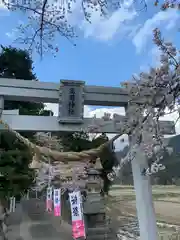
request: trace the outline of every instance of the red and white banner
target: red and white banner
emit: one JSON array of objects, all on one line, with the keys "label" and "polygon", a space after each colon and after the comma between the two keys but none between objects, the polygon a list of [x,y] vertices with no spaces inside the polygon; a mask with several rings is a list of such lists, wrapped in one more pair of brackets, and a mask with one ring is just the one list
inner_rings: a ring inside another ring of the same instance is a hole
[{"label": "red and white banner", "polygon": [[71,206],[72,224],[72,235],[74,239],[76,239],[82,237],[86,238],[85,230],[85,226],[84,222],[82,209],[81,196],[80,191],[75,191],[71,193],[69,193],[70,204]]},{"label": "red and white banner", "polygon": [[53,195],[54,203],[54,216],[61,216],[61,189],[54,189],[54,197]]},{"label": "red and white banner", "polygon": [[52,199],[52,187],[48,187],[47,189],[46,202],[46,211],[51,212],[52,212],[52,202],[53,204]]}]

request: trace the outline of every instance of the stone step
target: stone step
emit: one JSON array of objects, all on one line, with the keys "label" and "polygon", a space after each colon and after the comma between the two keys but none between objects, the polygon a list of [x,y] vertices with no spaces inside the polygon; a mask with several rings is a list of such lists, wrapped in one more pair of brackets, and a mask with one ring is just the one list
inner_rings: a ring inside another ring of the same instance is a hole
[{"label": "stone step", "polygon": [[109,232],[105,232],[100,234],[92,233],[88,233],[85,235],[89,236],[93,236],[91,237],[95,236],[97,237],[101,236],[105,236],[105,235],[109,236],[113,236],[115,234],[111,232],[107,233]]},{"label": "stone step", "polygon": [[114,232],[111,225],[101,225],[100,227],[98,226],[99,227],[89,228],[87,230],[87,240],[103,240],[107,239],[109,240],[113,240],[117,239],[117,235],[115,231]]},{"label": "stone step", "polygon": [[100,234],[92,233],[85,235],[87,236],[87,240],[97,240],[106,239],[110,240],[113,239],[113,240],[117,239],[117,235],[116,234],[111,232],[107,233],[108,232],[104,233],[106,232]]},{"label": "stone step", "polygon": [[103,227],[89,228],[88,227],[87,232],[88,236],[90,234],[95,234],[98,235],[96,234],[110,233],[112,232],[112,229],[111,228],[106,226],[101,226]]},{"label": "stone step", "polygon": [[117,236],[115,235],[110,235],[106,234],[108,235],[100,235],[96,236],[98,235],[88,236],[87,234],[86,239],[87,240],[117,240]]}]

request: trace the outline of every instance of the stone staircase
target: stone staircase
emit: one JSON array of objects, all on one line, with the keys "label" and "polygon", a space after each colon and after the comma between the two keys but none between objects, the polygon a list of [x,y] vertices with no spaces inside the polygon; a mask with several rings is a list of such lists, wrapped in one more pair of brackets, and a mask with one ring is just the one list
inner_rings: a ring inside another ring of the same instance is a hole
[{"label": "stone staircase", "polygon": [[[61,240],[61,238],[64,240],[72,240],[72,232],[71,226],[66,219],[62,220],[64,219],[58,217],[54,217],[52,213],[47,213],[45,210],[45,203],[44,199],[42,200],[34,199],[26,200],[22,201],[21,206],[22,206],[23,214],[27,220],[26,219],[24,223],[27,221],[29,226],[28,230],[31,236],[31,240],[41,240],[39,239],[50,240]],[[97,215],[95,214],[94,218],[85,219],[86,227],[87,240],[117,240],[116,230],[113,228],[112,224],[109,219],[108,220],[104,211],[105,210],[103,202],[98,200],[94,202],[98,202],[100,203],[95,205],[91,203],[86,206],[86,210],[91,209],[96,210],[97,206]],[[102,208],[100,212],[98,205],[100,204]],[[66,209],[70,206],[62,206]],[[29,238],[22,238],[25,240],[30,240]]]},{"label": "stone staircase", "polygon": [[52,213],[47,213],[45,210],[45,205],[44,201],[35,199],[31,199],[29,200],[23,200],[17,207],[15,213],[11,214],[9,221],[10,225],[9,226],[8,240],[64,240],[72,240],[71,228],[64,227],[64,223],[61,222],[59,217],[54,217]]}]

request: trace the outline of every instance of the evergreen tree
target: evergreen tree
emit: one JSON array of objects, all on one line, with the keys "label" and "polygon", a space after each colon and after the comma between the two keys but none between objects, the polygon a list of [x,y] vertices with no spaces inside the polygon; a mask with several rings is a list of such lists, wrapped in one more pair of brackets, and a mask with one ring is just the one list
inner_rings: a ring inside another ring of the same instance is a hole
[{"label": "evergreen tree", "polygon": [[[32,159],[32,154],[25,145],[21,143],[9,132],[4,131],[0,133],[0,175],[1,173],[0,182],[0,200],[9,198],[10,196],[14,196],[20,199],[20,194],[24,192],[28,189],[32,182],[34,178],[34,173],[28,166]],[[36,75],[33,72],[33,64],[32,60],[27,52],[23,50],[10,47],[5,47],[1,46],[2,50],[0,54],[0,82],[2,78],[12,78],[25,80],[30,81],[34,80],[37,81]],[[5,109],[7,110],[15,109],[19,109],[20,114],[27,115],[50,115],[49,111],[44,110],[44,104],[42,103],[29,102],[11,101],[5,101]],[[32,138],[34,133],[20,133],[28,137]]]},{"label": "evergreen tree", "polygon": [[89,135],[86,133],[82,131],[81,132],[69,133],[65,133],[61,134],[61,139],[63,147],[65,151],[70,151],[79,152],[81,151],[90,149],[92,145],[91,141],[89,139]]},{"label": "evergreen tree", "polygon": [[15,196],[17,201],[18,200],[19,200],[22,193],[24,193],[29,187],[32,183],[35,176],[33,170],[29,169],[29,165],[32,159],[32,154],[27,147],[23,144],[19,142],[14,135],[8,132],[2,132],[0,136],[1,155],[0,156],[0,175],[1,173],[0,180],[0,199],[4,199],[8,200],[10,196]]},{"label": "evergreen tree", "polygon": [[[32,65],[33,63],[28,53],[29,52],[27,52],[23,50],[10,47],[5,47],[1,46],[2,50],[0,54],[0,78],[7,78],[27,80],[37,80],[36,76],[33,72],[33,67]],[[12,101],[5,101],[5,109],[9,110],[10,109],[19,109],[20,113],[20,114],[27,115],[39,115],[39,113],[43,111],[44,107],[43,103],[26,102]]]}]

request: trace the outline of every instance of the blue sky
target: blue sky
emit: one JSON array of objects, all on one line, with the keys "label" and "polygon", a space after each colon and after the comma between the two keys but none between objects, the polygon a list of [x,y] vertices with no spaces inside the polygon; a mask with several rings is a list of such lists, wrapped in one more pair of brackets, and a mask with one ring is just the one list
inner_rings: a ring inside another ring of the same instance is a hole
[{"label": "blue sky", "polygon": [[[98,14],[92,15],[92,25],[84,20],[78,4],[75,8],[74,12],[70,19],[78,33],[79,37],[73,41],[78,45],[75,47],[65,39],[59,36],[55,36],[54,44],[58,44],[59,50],[55,59],[51,53],[46,53],[42,59],[34,52],[33,54],[34,70],[39,80],[49,82],[58,82],[62,79],[83,80],[89,85],[119,86],[121,81],[126,81],[131,79],[132,74],[136,74],[158,64],[158,59],[159,53],[152,41],[152,30],[157,27],[161,30],[165,39],[169,40],[174,42],[178,48],[180,47],[178,30],[180,19],[180,11],[172,9],[162,12],[158,7],[154,7],[152,1],[148,1],[148,7],[147,11],[138,11],[132,4],[133,0],[125,0],[126,6],[113,13],[109,19],[100,19]],[[1,6],[0,11],[0,22],[1,44],[24,48],[25,46],[13,43],[20,33],[16,29],[19,23],[27,24],[27,15],[19,12],[9,12]],[[116,113],[124,113],[124,110],[111,108],[87,107],[85,110],[85,116],[91,116],[95,114],[99,117],[103,116],[103,112]],[[51,104],[47,106],[57,113],[57,106]],[[77,0],[77,4],[81,1]]]},{"label": "blue sky", "polygon": [[[61,79],[73,79],[84,80],[88,84],[94,85],[115,86],[119,86],[120,81],[125,81],[131,79],[132,74],[138,73],[152,65],[156,64],[156,59],[159,54],[152,43],[152,31],[155,27],[159,27],[162,31],[164,36],[178,44],[178,30],[177,22],[180,20],[178,11],[173,10],[169,10],[165,12],[160,12],[158,8],[154,7],[150,0],[148,6],[148,10],[139,12],[135,9],[120,9],[120,11],[114,12],[109,20],[100,21],[96,16],[91,25],[82,21],[76,23],[76,27],[79,34],[79,38],[73,41],[78,45],[75,47],[62,37],[56,37],[54,42],[59,44],[59,51],[55,59],[51,53],[47,53],[41,61],[37,54],[33,54],[34,65],[36,74],[40,81],[57,82]],[[0,27],[1,39],[1,44],[6,45],[10,44],[13,46],[18,46],[12,41],[20,34],[15,29],[20,21],[27,23],[25,16],[21,13],[10,13],[2,8],[0,12],[1,23]],[[77,28],[81,25],[81,31]],[[23,45],[17,45],[23,48]]]}]

